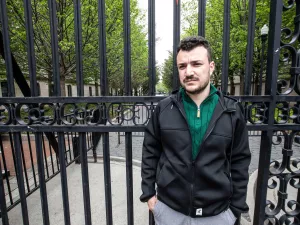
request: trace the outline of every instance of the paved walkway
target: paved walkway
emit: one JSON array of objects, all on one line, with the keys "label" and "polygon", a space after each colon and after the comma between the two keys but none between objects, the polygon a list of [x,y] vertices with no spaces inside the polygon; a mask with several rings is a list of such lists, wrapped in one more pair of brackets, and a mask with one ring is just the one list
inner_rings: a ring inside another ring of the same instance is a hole
[{"label": "paved walkway", "polygon": [[[249,169],[249,173],[252,174],[258,167],[260,147],[260,137],[258,136],[251,136],[253,137],[249,137],[249,140],[251,155],[252,156],[250,165]],[[111,151],[110,152],[111,156],[125,157],[125,141],[123,136],[120,137],[121,143],[120,145],[118,142],[118,134],[114,132],[115,133],[110,133],[110,147]],[[140,160],[141,160],[142,156],[142,151],[143,137],[137,137],[133,136],[132,142],[133,154],[133,159]],[[277,160],[282,158],[282,153],[283,143],[280,143],[282,144],[272,146],[271,160]],[[294,150],[293,157],[297,158],[300,157],[300,144],[292,146]],[[97,152],[98,155],[103,155],[102,148],[102,140],[101,143],[98,145]],[[92,152],[88,153],[92,155]]]},{"label": "paved walkway", "polygon": [[[113,214],[113,225],[127,225],[126,176],[126,170],[125,163],[112,160],[111,165],[112,200]],[[90,158],[89,169],[90,193],[92,221],[94,225],[105,225],[106,221],[105,198],[103,170],[103,164],[100,159],[98,163],[94,163],[92,158]],[[73,164],[67,168],[68,186],[70,209],[70,214],[71,224],[76,225],[85,225],[84,218],[83,198],[82,191],[81,166],[77,164]],[[60,225],[64,225],[63,208],[62,202],[61,183],[59,174],[47,183],[48,203],[49,210],[50,224]],[[144,222],[148,219],[148,211],[145,205],[138,200],[141,193],[140,188],[140,167],[136,166],[133,166],[133,187],[134,209],[134,224],[140,225],[148,223]],[[27,199],[29,222],[30,225],[42,225],[43,223],[41,208],[40,194],[39,190],[30,195]],[[10,225],[19,225],[23,224],[20,204],[19,204],[8,213]],[[2,222],[0,218],[0,225],[2,225]]]}]

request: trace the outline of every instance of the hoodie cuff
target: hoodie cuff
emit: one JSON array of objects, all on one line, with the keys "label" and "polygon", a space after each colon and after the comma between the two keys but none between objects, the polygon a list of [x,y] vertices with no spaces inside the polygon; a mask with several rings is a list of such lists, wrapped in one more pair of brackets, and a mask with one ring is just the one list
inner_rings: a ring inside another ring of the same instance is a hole
[{"label": "hoodie cuff", "polygon": [[153,194],[144,195],[146,194],[144,194],[140,196],[140,201],[143,202],[148,202],[148,200],[152,198],[152,197],[156,195],[155,191]]}]

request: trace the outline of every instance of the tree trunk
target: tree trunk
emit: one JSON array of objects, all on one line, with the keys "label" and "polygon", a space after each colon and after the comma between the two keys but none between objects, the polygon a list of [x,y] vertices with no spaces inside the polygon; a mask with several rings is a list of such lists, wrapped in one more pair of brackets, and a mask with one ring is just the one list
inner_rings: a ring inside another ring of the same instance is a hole
[{"label": "tree trunk", "polygon": [[98,96],[99,96],[99,86],[97,82],[95,82],[95,95]]},{"label": "tree trunk", "polygon": [[[64,66],[60,66],[60,84],[61,92],[61,96],[65,97],[66,96],[65,85],[65,70]],[[60,64],[63,65],[65,64]]]},{"label": "tree trunk", "polygon": [[65,77],[63,74],[60,78],[60,84],[61,92],[61,96],[65,97],[66,96],[65,85]]}]

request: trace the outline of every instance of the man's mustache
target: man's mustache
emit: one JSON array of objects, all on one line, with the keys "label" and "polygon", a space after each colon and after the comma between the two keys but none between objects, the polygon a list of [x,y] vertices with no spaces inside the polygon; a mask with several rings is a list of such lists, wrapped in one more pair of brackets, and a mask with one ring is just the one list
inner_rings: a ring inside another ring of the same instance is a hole
[{"label": "man's mustache", "polygon": [[189,75],[191,76],[186,76],[183,81],[185,82],[192,81],[198,81],[199,79],[200,78],[193,76],[195,75]]}]

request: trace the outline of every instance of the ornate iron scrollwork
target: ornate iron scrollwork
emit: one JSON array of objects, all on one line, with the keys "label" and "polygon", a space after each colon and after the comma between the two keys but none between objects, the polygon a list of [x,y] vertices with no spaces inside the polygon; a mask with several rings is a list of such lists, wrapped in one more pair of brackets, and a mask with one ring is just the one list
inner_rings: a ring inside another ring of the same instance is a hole
[{"label": "ornate iron scrollwork", "polygon": [[63,125],[69,125],[84,124],[92,126],[102,124],[106,124],[102,121],[107,121],[109,125],[126,125],[133,126],[146,125],[149,119],[154,106],[148,105],[145,103],[141,103],[135,102],[137,103],[42,103],[36,104],[18,103],[7,105],[4,104],[0,105],[0,125],[12,125],[14,120],[17,125]]},{"label": "ornate iron scrollwork", "polygon": [[284,143],[282,150],[282,160],[273,160],[270,164],[270,170],[269,183],[268,188],[276,193],[277,202],[273,202],[267,199],[265,212],[267,218],[268,224],[299,224],[299,220],[298,217],[300,213],[300,203],[294,199],[290,199],[290,191],[297,192],[297,194],[300,189],[300,159],[294,158],[293,157],[294,148],[300,148],[300,132],[294,131],[290,132],[286,131],[278,131],[274,133],[272,141],[274,145],[280,145]]}]

